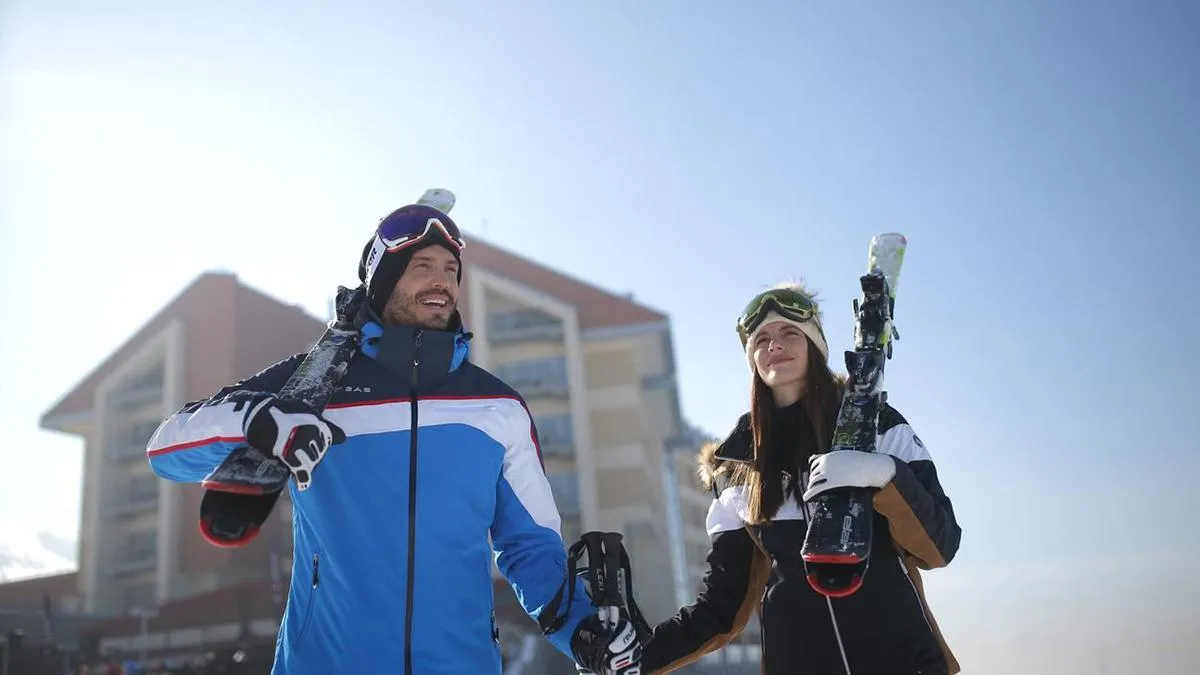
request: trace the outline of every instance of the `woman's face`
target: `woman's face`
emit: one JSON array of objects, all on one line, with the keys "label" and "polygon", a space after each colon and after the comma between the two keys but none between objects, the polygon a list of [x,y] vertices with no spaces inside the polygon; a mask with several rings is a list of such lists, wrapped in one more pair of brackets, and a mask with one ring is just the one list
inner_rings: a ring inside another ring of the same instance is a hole
[{"label": "woman's face", "polygon": [[758,374],[770,388],[793,387],[799,385],[802,389],[808,366],[808,338],[794,325],[784,322],[773,322],[763,326],[756,335],[751,346],[753,361]]}]

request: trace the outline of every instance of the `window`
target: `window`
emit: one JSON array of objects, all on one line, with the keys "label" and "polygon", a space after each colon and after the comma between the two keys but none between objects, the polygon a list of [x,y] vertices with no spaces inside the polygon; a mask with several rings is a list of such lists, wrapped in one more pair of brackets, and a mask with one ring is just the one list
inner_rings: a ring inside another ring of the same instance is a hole
[{"label": "window", "polygon": [[573,516],[563,516],[560,530],[562,538],[566,546],[569,547],[575,543],[581,538],[582,532],[582,526],[578,518]]},{"label": "window", "polygon": [[127,586],[123,589],[123,598],[126,610],[137,608],[148,609],[156,607],[156,589],[154,583],[140,583]]},{"label": "window", "polygon": [[129,448],[135,448],[142,452],[161,422],[161,419],[146,419],[122,425],[114,429],[109,437],[112,448],[119,451]]},{"label": "window", "polygon": [[540,441],[545,445],[556,444],[573,444],[573,428],[572,419],[570,413],[538,416],[534,419]]},{"label": "window", "polygon": [[564,334],[564,326],[561,320],[540,310],[527,308],[489,314],[487,339],[494,344],[504,344],[541,341],[560,342]]},{"label": "window", "polygon": [[524,394],[523,389],[536,393],[548,389],[560,389],[565,391],[567,384],[567,369],[565,356],[552,357],[511,362],[499,365],[495,369],[496,376]]},{"label": "window", "polygon": [[129,502],[135,502],[157,498],[160,479],[155,474],[132,476],[129,481],[129,487],[126,500]]},{"label": "window", "polygon": [[569,413],[539,416],[534,419],[543,456],[560,457],[568,457],[573,454],[574,444],[572,419]]},{"label": "window", "polygon": [[124,412],[135,410],[162,396],[163,382],[163,368],[161,363],[154,369],[126,379],[108,395],[108,404]]},{"label": "window", "polygon": [[139,445],[146,445],[162,421],[161,419],[153,419],[134,423],[129,429],[129,440],[132,444]]},{"label": "window", "polygon": [[134,390],[160,386],[164,378],[164,365],[160,362],[152,369],[144,372],[134,377],[128,379],[122,388],[126,390]]},{"label": "window", "polygon": [[130,532],[128,540],[125,559],[132,561],[155,557],[157,554],[157,532],[153,530]]},{"label": "window", "polygon": [[573,471],[568,472],[551,474],[548,477],[558,510],[562,516],[574,516],[580,514],[580,504],[578,490],[578,475]]},{"label": "window", "polygon": [[498,332],[519,330],[532,327],[560,324],[560,320],[538,309],[527,308],[499,313],[494,313],[489,316],[489,330]]}]

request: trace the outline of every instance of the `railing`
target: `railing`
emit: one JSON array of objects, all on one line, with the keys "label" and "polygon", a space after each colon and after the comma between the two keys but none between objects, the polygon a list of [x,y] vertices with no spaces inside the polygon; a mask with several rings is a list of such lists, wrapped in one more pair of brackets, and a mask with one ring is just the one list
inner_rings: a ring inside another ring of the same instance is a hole
[{"label": "railing", "polygon": [[536,309],[519,309],[489,314],[487,324],[489,341],[495,344],[531,341],[562,341],[564,334],[563,322],[558,318]]},{"label": "railing", "polygon": [[130,517],[150,511],[157,511],[159,504],[158,495],[156,494],[131,495],[120,501],[112,504],[105,510],[109,518],[121,518]]},{"label": "railing", "polygon": [[644,390],[652,390],[676,388],[678,383],[674,373],[666,373],[662,374],[656,374],[643,376],[641,382],[641,388]]},{"label": "railing", "polygon": [[113,577],[134,574],[140,572],[154,569],[157,564],[157,555],[153,552],[140,552],[131,554],[124,558],[108,566],[107,572],[108,576]]},{"label": "railing", "polygon": [[508,384],[518,391],[522,396],[528,399],[537,398],[564,398],[569,396],[569,386],[566,380],[559,381],[553,380],[516,378],[508,380]]},{"label": "railing", "polygon": [[569,458],[574,456],[575,450],[573,442],[566,440],[552,440],[542,439],[540,446],[543,457]]},{"label": "railing", "polygon": [[145,459],[147,443],[157,429],[161,421],[157,419],[149,419],[125,424],[106,436],[107,456],[119,461],[125,461],[133,459]]},{"label": "railing", "polygon": [[105,454],[112,459],[121,462],[125,462],[133,460],[145,460],[147,456],[147,445],[145,441],[139,444],[133,443],[109,446]]},{"label": "railing", "polygon": [[560,515],[564,517],[575,517],[581,514],[581,507],[579,499],[578,479],[574,471],[563,473],[555,473],[548,476]]},{"label": "railing", "polygon": [[133,410],[154,401],[159,401],[163,398],[164,392],[161,382],[116,391],[109,393],[106,398],[106,404],[119,410],[124,411]]},{"label": "railing", "polygon": [[502,345],[540,341],[548,341],[561,342],[564,338],[564,329],[561,323],[548,323],[542,324],[507,327],[500,327],[489,324],[487,340],[494,345]]}]

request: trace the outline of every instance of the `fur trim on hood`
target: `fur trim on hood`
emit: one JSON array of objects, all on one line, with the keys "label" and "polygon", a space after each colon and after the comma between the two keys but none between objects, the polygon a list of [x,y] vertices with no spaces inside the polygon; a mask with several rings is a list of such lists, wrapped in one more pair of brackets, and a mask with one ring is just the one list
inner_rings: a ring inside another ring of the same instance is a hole
[{"label": "fur trim on hood", "polygon": [[721,444],[718,442],[714,441],[704,444],[701,448],[697,457],[698,467],[698,476],[705,490],[712,491],[715,480],[716,474],[719,468],[716,453]]},{"label": "fur trim on hood", "polygon": [[706,490],[712,490],[717,477],[731,470],[728,461],[750,461],[752,457],[752,436],[749,413],[744,413],[733,430],[724,441],[707,443],[702,446],[697,457],[699,479]]}]

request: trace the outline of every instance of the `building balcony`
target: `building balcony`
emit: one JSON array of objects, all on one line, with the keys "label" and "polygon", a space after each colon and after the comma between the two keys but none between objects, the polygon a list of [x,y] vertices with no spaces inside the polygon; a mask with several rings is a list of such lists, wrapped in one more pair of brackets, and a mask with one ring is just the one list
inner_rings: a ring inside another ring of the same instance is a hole
[{"label": "building balcony", "polygon": [[495,345],[541,341],[562,342],[565,334],[562,321],[555,317],[537,309],[529,308],[493,313],[487,319],[487,335],[489,342]]},{"label": "building balcony", "polygon": [[157,565],[157,556],[155,552],[133,552],[107,566],[106,572],[109,577],[121,577],[155,569]]},{"label": "building balcony", "polygon": [[526,399],[550,398],[561,399],[569,397],[569,386],[566,381],[509,379],[507,383],[512,387],[517,390],[520,395]]},{"label": "building balcony", "polygon": [[574,457],[575,451],[573,442],[569,440],[540,439],[540,447],[542,456],[568,459]]},{"label": "building balcony", "polygon": [[547,478],[551,485],[552,491],[560,516],[564,518],[578,518],[582,512],[579,497],[578,476],[573,470],[568,472],[551,474]]},{"label": "building balcony", "polygon": [[501,327],[495,326],[489,326],[487,335],[489,343],[498,346],[536,342],[563,342],[565,333],[561,323]]},{"label": "building balcony", "polygon": [[562,538],[567,546],[572,545],[580,539],[583,531],[580,515],[577,513],[573,514],[559,513],[562,517],[561,521],[560,530]]},{"label": "building balcony", "polygon": [[111,446],[105,451],[105,456],[117,462],[143,461],[147,461],[147,443],[144,441],[140,443],[127,443]]},{"label": "building balcony", "polygon": [[111,519],[121,519],[134,517],[146,513],[158,511],[159,503],[157,494],[127,496],[109,506],[104,513]]},{"label": "building balcony", "polygon": [[132,388],[115,391],[108,394],[105,401],[108,406],[122,412],[127,412],[136,410],[149,404],[163,400],[164,392],[160,383],[143,385]]},{"label": "building balcony", "polygon": [[117,461],[122,462],[133,460],[146,460],[146,446],[162,421],[156,417],[149,419],[127,420],[122,423],[110,433],[106,435],[106,456]]},{"label": "building balcony", "polygon": [[548,398],[565,398],[569,396],[569,382],[566,358],[560,355],[504,362],[495,365],[492,371],[496,376],[518,391],[525,399]]},{"label": "building balcony", "polygon": [[641,378],[641,388],[644,390],[649,390],[672,389],[677,388],[678,384],[675,373],[664,373],[662,374],[647,375]]}]

